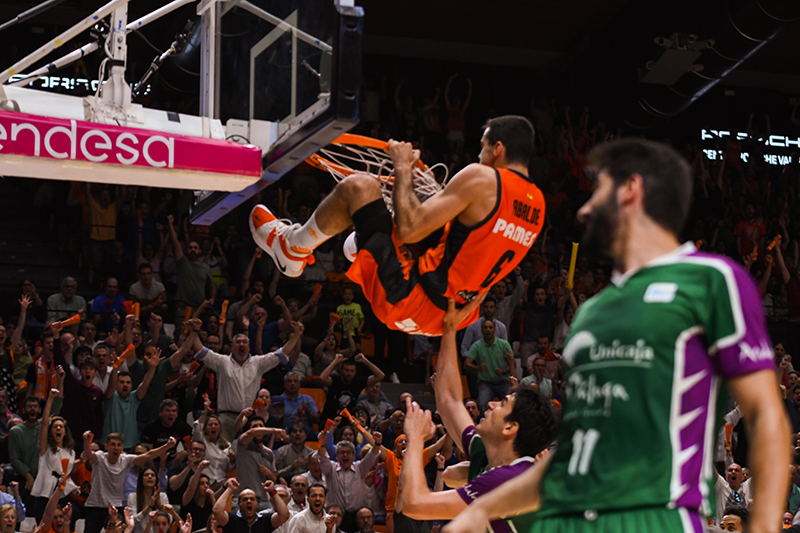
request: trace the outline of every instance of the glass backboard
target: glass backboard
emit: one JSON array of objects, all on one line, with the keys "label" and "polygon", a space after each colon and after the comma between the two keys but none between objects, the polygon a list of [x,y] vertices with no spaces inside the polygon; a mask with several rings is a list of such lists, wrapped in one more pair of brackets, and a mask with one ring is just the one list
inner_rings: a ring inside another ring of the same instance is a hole
[{"label": "glass backboard", "polygon": [[264,154],[262,180],[240,193],[204,193],[199,195],[192,212],[192,223],[209,224],[278,178],[358,122],[361,78],[361,38],[363,26],[363,10],[329,0],[242,0],[223,4],[216,23],[218,39],[216,54],[215,115],[225,124],[231,119],[277,123],[278,140]]}]

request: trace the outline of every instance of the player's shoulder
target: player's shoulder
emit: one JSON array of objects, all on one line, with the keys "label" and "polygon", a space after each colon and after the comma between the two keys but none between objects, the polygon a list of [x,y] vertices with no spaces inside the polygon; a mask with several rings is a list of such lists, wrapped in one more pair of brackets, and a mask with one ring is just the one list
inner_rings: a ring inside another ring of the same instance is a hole
[{"label": "player's shoulder", "polygon": [[679,253],[654,261],[652,265],[665,267],[678,282],[682,281],[686,283],[693,281],[706,289],[714,287],[726,287],[729,291],[738,290],[744,287],[754,286],[754,282],[749,274],[742,265],[730,258],[725,256],[698,251],[684,245],[683,250],[689,250],[685,253]]},{"label": "player's shoulder", "polygon": [[470,184],[484,183],[490,181],[496,181],[499,172],[493,167],[477,163],[471,163],[463,168],[454,175],[448,184],[449,187],[457,183],[463,186]]}]

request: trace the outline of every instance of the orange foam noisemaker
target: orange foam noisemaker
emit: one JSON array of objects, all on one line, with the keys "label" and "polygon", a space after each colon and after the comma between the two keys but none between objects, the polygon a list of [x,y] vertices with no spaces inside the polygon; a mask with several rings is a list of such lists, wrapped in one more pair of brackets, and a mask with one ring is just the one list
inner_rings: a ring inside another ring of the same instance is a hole
[{"label": "orange foam noisemaker", "polygon": [[191,436],[187,435],[182,439],[185,446],[187,450],[190,450],[191,448],[192,440]]},{"label": "orange foam noisemaker", "polygon": [[201,364],[197,361],[192,361],[189,371],[191,373],[193,373],[200,368]]},{"label": "orange foam noisemaker", "polygon": [[118,358],[113,365],[113,369],[118,369],[125,361],[136,349],[135,345],[131,343],[128,346]]},{"label": "orange foam noisemaker", "polygon": [[318,441],[321,447],[327,438],[327,433],[332,429],[334,425],[334,421],[331,419],[327,419],[323,432],[320,432]]},{"label": "orange foam noisemaker", "polygon": [[359,424],[356,420],[351,414],[347,408],[345,408],[341,411],[341,415],[346,417],[352,424],[357,426]]},{"label": "orange foam noisemaker", "polygon": [[92,442],[94,438],[94,435],[91,431],[89,434],[89,444],[91,445]]},{"label": "orange foam noisemaker", "polygon": [[314,286],[311,300],[318,300],[322,292],[323,287],[320,283],[315,283]]},{"label": "orange foam noisemaker", "polygon": [[60,325],[63,327],[79,324],[81,320],[81,318],[79,314],[77,314],[65,320],[60,322]]},{"label": "orange foam noisemaker", "polygon": [[329,316],[330,318],[330,325],[332,326],[339,322],[341,320],[341,316],[335,312],[331,312]]},{"label": "orange foam noisemaker", "polygon": [[263,399],[259,398],[255,399],[252,405],[252,409],[254,409],[263,408],[266,404],[266,403]]},{"label": "orange foam noisemaker", "polygon": [[782,238],[781,235],[777,235],[773,240],[768,246],[765,251],[770,251],[778,244],[779,244]]},{"label": "orange foam noisemaker", "polygon": [[61,463],[64,476],[65,476],[64,480],[60,485],[60,489],[62,492],[65,488],[66,484],[66,477],[68,473],[70,459],[66,458],[65,459],[61,459]]},{"label": "orange foam noisemaker", "polygon": [[220,325],[224,325],[226,321],[226,317],[229,304],[229,300],[224,300],[222,304],[221,311],[219,319],[219,323]]},{"label": "orange foam noisemaker", "polygon": [[133,313],[138,319],[140,315],[140,304],[141,303],[137,302],[133,304]]}]

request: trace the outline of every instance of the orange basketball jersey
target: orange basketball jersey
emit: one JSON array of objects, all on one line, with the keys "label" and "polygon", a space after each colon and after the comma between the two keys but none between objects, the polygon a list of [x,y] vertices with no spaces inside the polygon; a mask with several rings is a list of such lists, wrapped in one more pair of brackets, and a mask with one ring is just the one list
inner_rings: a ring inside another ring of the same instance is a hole
[{"label": "orange basketball jersey", "polygon": [[[522,261],[541,230],[545,213],[544,199],[540,190],[524,176],[510,170],[500,169],[496,171],[497,203],[482,223],[468,228],[456,220],[447,223],[438,243],[416,259],[409,257],[394,231],[387,241],[376,241],[374,236],[358,253],[347,274],[348,278],[360,285],[376,317],[389,328],[422,335],[437,336],[442,334],[442,326],[448,298],[453,298],[462,305],[507,275]],[[465,327],[480,317],[480,309],[476,309],[459,327]]]},{"label": "orange basketball jersey", "polygon": [[526,255],[541,231],[545,216],[545,204],[542,192],[535,184],[523,175],[509,169],[495,169],[497,177],[497,200],[494,210],[480,223],[472,227],[465,226],[456,219],[447,224],[437,246],[426,251],[417,261],[421,285],[432,302],[439,307],[446,309],[448,298],[454,298],[460,303],[470,300],[479,292],[488,289],[497,281],[510,274]]}]

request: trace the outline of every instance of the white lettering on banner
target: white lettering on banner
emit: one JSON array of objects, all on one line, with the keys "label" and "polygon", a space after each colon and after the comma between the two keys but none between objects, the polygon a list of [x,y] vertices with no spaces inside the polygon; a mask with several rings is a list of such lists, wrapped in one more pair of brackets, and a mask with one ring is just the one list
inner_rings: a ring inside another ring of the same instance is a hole
[{"label": "white lettering on banner", "polygon": [[116,146],[121,150],[130,154],[130,157],[126,158],[120,153],[117,154],[117,159],[121,164],[132,165],[138,160],[139,154],[138,150],[123,143],[126,140],[131,140],[133,144],[138,144],[138,140],[132,133],[123,133],[116,139]]},{"label": "white lettering on banner", "polygon": [[[81,87],[87,92],[91,91],[93,94],[97,89],[99,84],[99,80],[89,80],[85,78],[77,78],[53,76],[44,76],[36,80],[31,81],[28,86],[32,88],[51,89],[65,89],[71,91]],[[9,84],[23,79],[28,75],[20,74],[15,74],[9,78]]]},{"label": "white lettering on banner", "polygon": [[739,343],[740,353],[740,362],[745,362],[745,360],[749,360],[753,362],[772,360],[774,356],[774,351],[770,346],[763,342],[760,346],[753,347],[743,342]]},{"label": "white lettering on banner", "polygon": [[[148,137],[143,146],[143,155],[146,161],[152,166],[160,168],[166,167],[173,168],[174,164],[174,139],[170,138],[168,139],[159,135]],[[168,149],[169,162],[157,161],[150,156],[149,149],[154,142],[160,142],[166,145]]]},{"label": "white lettering on banner", "polygon": [[108,154],[94,155],[90,153],[87,147],[87,141],[94,136],[101,137],[103,141],[102,145],[98,143],[95,143],[94,147],[101,149],[110,150],[112,146],[110,139],[106,133],[98,130],[89,130],[83,137],[80,144],[81,150],[87,159],[93,162],[102,162],[108,158]]},{"label": "white lettering on banner", "polygon": [[502,236],[522,245],[527,247],[531,246],[538,235],[537,233],[530,231],[526,231],[524,227],[509,223],[505,220],[501,218],[498,218],[492,231],[492,233],[498,233],[502,232]]},{"label": "white lettering on banner", "polygon": [[[166,170],[171,169],[183,171],[216,173],[256,180],[261,175],[262,152],[260,147],[216,139],[174,134],[108,124],[102,124],[74,119],[63,119],[17,112],[0,111],[0,168],[7,172],[9,164],[17,164],[17,157],[28,158],[23,164],[30,162],[30,158],[40,158],[58,161],[58,166],[74,161],[96,164]],[[31,175],[39,177],[39,170]]]},{"label": "white lettering on banner", "polygon": [[14,123],[11,127],[11,140],[12,142],[17,140],[17,137],[20,132],[26,130],[32,132],[34,137],[34,156],[40,156],[40,134],[37,128],[36,128],[31,124],[20,124]]},{"label": "white lettering on banner", "polygon": [[58,159],[87,160],[93,162],[104,162],[111,156],[124,165],[133,165],[142,157],[149,166],[156,168],[175,168],[175,138],[166,136],[142,134],[145,139],[141,151],[137,148],[141,141],[131,132],[107,132],[97,129],[79,130],[77,120],[69,120],[69,127],[60,125],[38,124],[27,122],[12,122],[10,126],[11,134],[9,140],[6,127],[0,124],[0,141],[11,141],[0,145],[0,152],[37,156],[42,156],[42,143],[46,156]]},{"label": "white lettering on banner", "polygon": [[[58,159],[76,159],[76,144],[77,133],[75,120],[70,120],[71,125],[70,129],[60,126],[53,127],[45,134],[44,141],[45,148],[50,155]],[[69,152],[57,152],[52,146],[51,142],[53,137],[58,133],[66,134],[70,144]]]},{"label": "white lettering on banner", "polygon": [[[758,139],[758,142],[764,145],[777,148],[800,148],[800,137],[793,137],[782,135],[770,135],[768,138]],[[714,140],[718,141],[727,137],[732,137],[732,132],[723,130],[705,129],[701,129],[701,140],[705,141]],[[763,154],[764,160],[767,164],[779,166],[784,166],[792,162],[791,155],[785,154]],[[709,160],[720,160],[724,158],[724,151],[710,148],[704,148],[703,151]],[[737,133],[737,140],[742,141],[748,141],[750,138],[746,132],[741,131]],[[745,162],[749,162],[750,154],[743,150],[740,154],[741,159]]]}]

